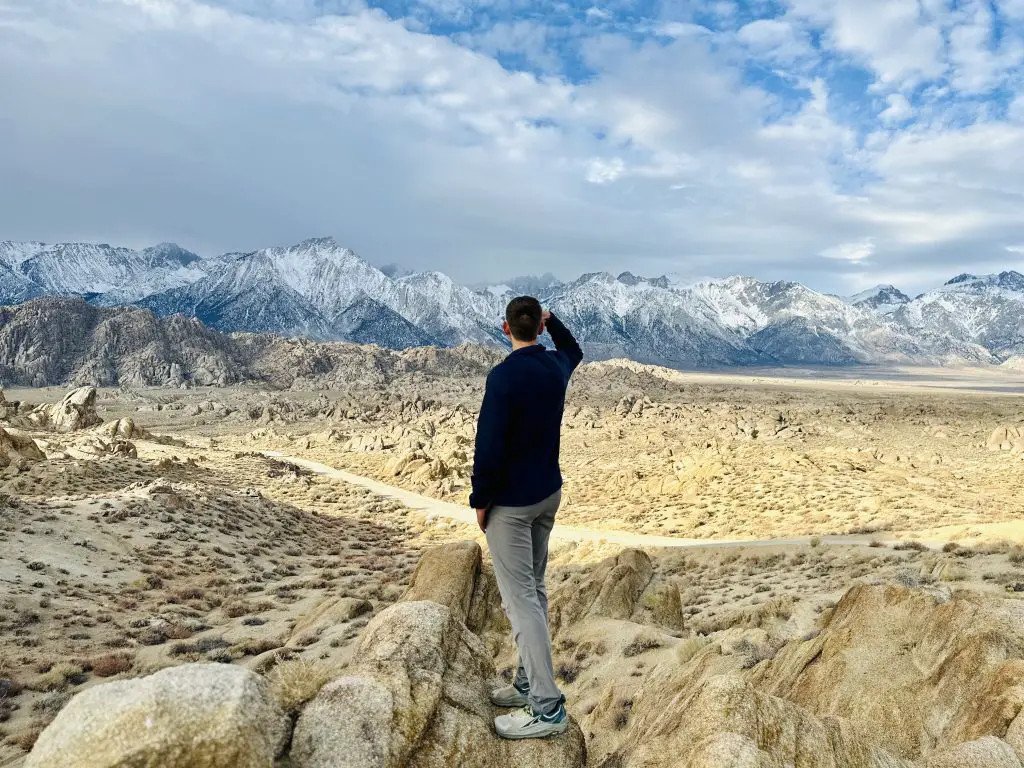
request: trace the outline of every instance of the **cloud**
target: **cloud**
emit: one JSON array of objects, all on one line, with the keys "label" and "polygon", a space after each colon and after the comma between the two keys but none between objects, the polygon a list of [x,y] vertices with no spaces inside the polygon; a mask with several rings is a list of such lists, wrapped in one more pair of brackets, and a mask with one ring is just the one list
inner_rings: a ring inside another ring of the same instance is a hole
[{"label": "cloud", "polygon": [[887,107],[878,116],[883,122],[888,124],[901,122],[909,118],[913,115],[913,109],[908,99],[902,93],[890,94],[887,98]]},{"label": "cloud", "polygon": [[601,158],[594,158],[588,164],[588,168],[586,177],[587,181],[593,184],[605,184],[613,182],[622,177],[626,169],[625,164],[621,158],[611,158],[609,161]]},{"label": "cloud", "polygon": [[757,19],[745,25],[738,30],[737,37],[738,41],[748,47],[754,55],[760,55],[784,61],[791,61],[811,53],[811,48],[804,34],[791,23],[777,19]]},{"label": "cloud", "polygon": [[[354,0],[326,1],[322,18],[311,0],[0,0],[0,236],[18,239],[89,239],[139,246],[170,239],[209,254],[332,234],[375,262],[446,270],[466,282],[552,269],[564,277],[598,269],[790,278],[839,293],[846,283],[900,274],[937,282],[978,262],[1004,262],[1024,233],[1019,213],[1024,185],[1010,158],[1024,156],[1024,92],[1012,57],[1023,37],[1009,20],[1013,3],[1001,2],[995,20],[966,4],[955,14],[941,2],[789,0],[782,14],[775,5],[690,5],[693,12],[644,17],[628,3],[553,7],[520,0],[430,0],[384,11]],[[978,34],[998,24],[1001,40]]]},{"label": "cloud", "polygon": [[872,256],[875,250],[874,245],[870,238],[862,241],[846,243],[841,244],[828,248],[821,252],[822,257],[829,259],[857,263],[864,261]]}]

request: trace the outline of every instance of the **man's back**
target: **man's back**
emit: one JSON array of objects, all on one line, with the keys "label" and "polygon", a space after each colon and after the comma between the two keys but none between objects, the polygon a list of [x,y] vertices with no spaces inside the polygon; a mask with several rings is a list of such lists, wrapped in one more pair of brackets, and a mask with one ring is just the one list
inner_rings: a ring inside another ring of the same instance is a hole
[{"label": "man's back", "polygon": [[562,485],[559,463],[560,431],[566,391],[571,374],[582,360],[583,352],[565,326],[552,314],[546,325],[558,351],[549,351],[539,344],[515,350],[490,373],[480,415],[474,464],[472,506],[481,510],[493,505],[510,506],[526,506],[537,503],[556,492]]}]

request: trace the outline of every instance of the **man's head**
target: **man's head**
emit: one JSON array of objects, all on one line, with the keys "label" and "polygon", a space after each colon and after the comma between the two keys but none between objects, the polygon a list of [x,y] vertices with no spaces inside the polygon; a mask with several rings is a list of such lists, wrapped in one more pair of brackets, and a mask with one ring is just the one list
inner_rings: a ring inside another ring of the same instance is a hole
[{"label": "man's head", "polygon": [[521,296],[514,299],[508,304],[506,311],[505,333],[510,336],[513,340],[523,342],[534,342],[543,330],[543,312],[540,302],[534,297]]}]

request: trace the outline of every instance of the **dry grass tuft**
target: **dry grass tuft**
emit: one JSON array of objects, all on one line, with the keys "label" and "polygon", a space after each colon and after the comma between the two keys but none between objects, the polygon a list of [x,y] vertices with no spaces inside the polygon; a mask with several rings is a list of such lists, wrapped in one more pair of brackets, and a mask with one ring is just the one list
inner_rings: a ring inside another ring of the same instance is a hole
[{"label": "dry grass tuft", "polygon": [[302,659],[297,659],[277,664],[268,676],[272,695],[285,712],[295,713],[306,703],[314,698],[333,675],[324,665]]},{"label": "dry grass tuft", "polygon": [[681,664],[685,664],[691,660],[699,653],[711,643],[710,639],[702,634],[682,640],[676,647],[676,655],[677,661]]}]

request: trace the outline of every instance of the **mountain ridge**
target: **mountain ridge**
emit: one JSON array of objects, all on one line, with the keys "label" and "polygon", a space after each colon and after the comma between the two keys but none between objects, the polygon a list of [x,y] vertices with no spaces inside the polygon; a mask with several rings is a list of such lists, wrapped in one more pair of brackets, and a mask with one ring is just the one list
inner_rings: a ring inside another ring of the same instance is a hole
[{"label": "mountain ridge", "polygon": [[325,341],[349,341],[399,349],[418,346],[453,347],[462,344],[501,345],[500,320],[509,297],[531,292],[566,319],[594,359],[625,357],[644,363],[682,367],[764,365],[929,364],[933,365],[996,364],[1024,353],[1024,275],[1011,270],[983,277],[965,273],[914,299],[889,284],[846,298],[818,292],[801,283],[783,280],[766,282],[742,276],[686,282],[670,276],[644,277],[630,273],[591,272],[565,283],[551,275],[512,278],[495,285],[464,286],[440,271],[406,272],[379,269],[333,239],[321,236],[290,245],[204,258],[171,242],[138,251],[104,244],[0,241],[0,304],[16,305],[46,296],[79,296],[100,307],[137,306],[163,317],[184,315],[222,332],[267,333]]}]

